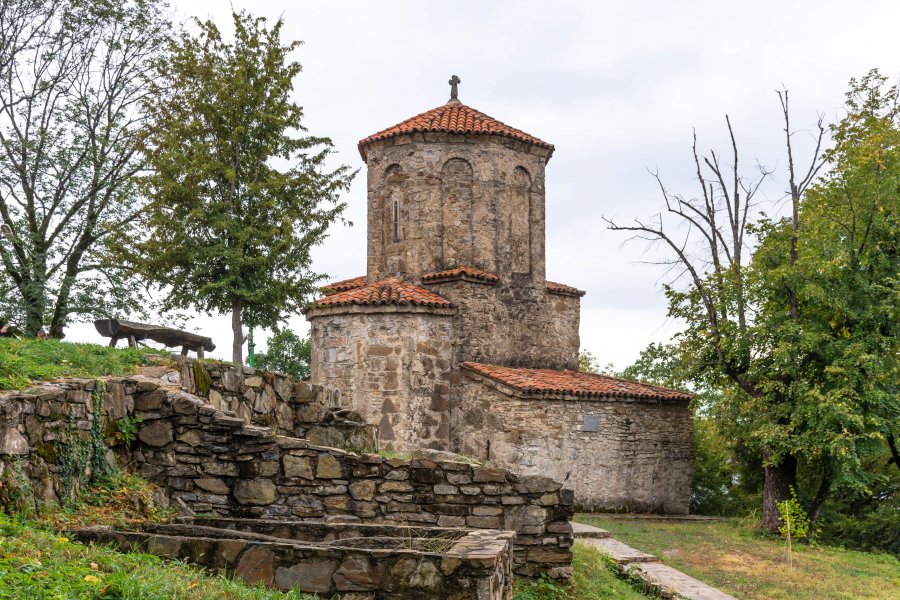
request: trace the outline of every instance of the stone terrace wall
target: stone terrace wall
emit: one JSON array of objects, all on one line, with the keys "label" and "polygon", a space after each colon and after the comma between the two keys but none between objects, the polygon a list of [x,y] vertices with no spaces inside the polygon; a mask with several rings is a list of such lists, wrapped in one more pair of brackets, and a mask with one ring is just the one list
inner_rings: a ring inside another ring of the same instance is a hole
[{"label": "stone terrace wall", "polygon": [[176,361],[184,389],[193,394],[206,398],[212,406],[220,410],[234,412],[248,424],[275,427],[278,434],[307,439],[316,444],[357,450],[373,450],[377,448],[374,425],[367,425],[361,415],[349,410],[342,410],[340,401],[333,390],[281,374],[215,361],[203,361],[177,357]]},{"label": "stone terrace wall", "polygon": [[318,525],[326,531],[307,532],[307,523],[284,522],[276,527],[302,534],[321,534],[310,543],[250,533],[240,530],[184,524],[152,526],[141,532],[120,532],[92,529],[71,531],[79,540],[113,544],[121,550],[151,552],[168,558],[188,561],[256,583],[287,590],[297,589],[330,597],[335,593],[351,592],[354,599],[405,600],[432,600],[437,597],[452,600],[508,600],[512,597],[511,544],[514,534],[504,531],[428,529],[428,538],[409,538],[424,533],[426,529],[388,526]]},{"label": "stone terrace wall", "polygon": [[127,417],[141,417],[132,456],[142,475],[165,488],[173,504],[186,513],[201,512],[220,516],[351,520],[355,521],[515,530],[514,571],[530,577],[545,572],[558,578],[570,575],[572,534],[573,494],[545,477],[519,477],[508,471],[449,461],[387,459],[375,454],[356,455],[336,448],[318,446],[307,440],[270,435],[268,428],[246,424],[241,417],[221,411],[199,397],[147,377],[107,378],[106,391],[98,413],[90,401],[94,380],[73,380],[0,395],[0,462],[4,487],[16,487],[20,472],[41,499],[51,502],[60,496],[59,440],[71,435],[89,441],[93,431],[102,430],[108,444],[115,442],[115,421]]}]

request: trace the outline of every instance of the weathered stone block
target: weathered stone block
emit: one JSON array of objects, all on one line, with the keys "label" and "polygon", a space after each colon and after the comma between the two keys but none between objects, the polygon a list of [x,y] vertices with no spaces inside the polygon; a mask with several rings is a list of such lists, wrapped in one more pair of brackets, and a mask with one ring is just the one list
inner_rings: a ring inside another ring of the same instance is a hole
[{"label": "weathered stone block", "polygon": [[217,478],[199,478],[194,480],[195,485],[202,489],[215,494],[228,494],[230,490],[229,486],[222,480]]},{"label": "weathered stone block", "polygon": [[271,550],[260,545],[251,547],[244,552],[235,570],[235,575],[249,583],[261,583],[271,586],[273,582],[273,562],[275,557]]},{"label": "weathered stone block", "polygon": [[138,434],[138,439],[142,442],[150,446],[157,447],[162,447],[172,442],[174,438],[172,423],[164,421],[154,421],[140,428]]},{"label": "weathered stone block", "polygon": [[250,480],[239,480],[235,482],[233,492],[234,497],[239,503],[247,505],[264,505],[271,504],[276,499],[276,487],[270,480],[258,478]]},{"label": "weathered stone block", "polygon": [[13,455],[25,455],[29,454],[30,450],[28,442],[18,429],[14,427],[7,426],[0,433],[0,454]]},{"label": "weathered stone block", "polygon": [[276,570],[275,579],[276,586],[282,590],[297,589],[301,591],[310,593],[329,592],[332,588],[332,577],[338,566],[338,561],[305,561],[290,567],[280,567]]},{"label": "weathered stone block", "polygon": [[349,492],[352,498],[355,500],[371,501],[374,497],[376,489],[376,481],[372,480],[363,480],[354,482],[349,485]]},{"label": "weathered stone block", "polygon": [[316,472],[316,477],[322,479],[334,479],[341,478],[342,474],[341,465],[335,457],[329,454],[323,454],[319,456]]},{"label": "weathered stone block", "polygon": [[301,456],[285,455],[282,460],[285,477],[298,477],[309,480],[314,479],[311,463],[309,457]]}]

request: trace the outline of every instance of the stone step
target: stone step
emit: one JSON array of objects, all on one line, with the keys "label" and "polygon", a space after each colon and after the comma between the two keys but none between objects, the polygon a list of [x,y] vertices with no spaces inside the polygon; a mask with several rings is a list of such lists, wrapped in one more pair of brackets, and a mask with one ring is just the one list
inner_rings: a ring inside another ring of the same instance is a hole
[{"label": "stone step", "polygon": [[667,565],[658,563],[640,563],[628,566],[628,571],[636,574],[646,582],[658,589],[664,597],[683,598],[690,600],[736,600],[736,598],[685,574]]},{"label": "stone step", "polygon": [[621,564],[658,562],[658,558],[653,555],[639,551],[619,541],[612,538],[605,538],[599,539],[593,538],[581,539],[580,542],[589,545],[610,556],[616,563]]},{"label": "stone step", "polygon": [[573,534],[575,538],[582,539],[602,539],[611,537],[610,531],[582,523],[572,522]]},{"label": "stone step", "polygon": [[588,538],[580,537],[578,543],[590,546],[606,554],[619,565],[619,570],[624,573],[637,576],[645,582],[663,598],[670,599],[701,600],[737,600],[733,597],[721,591],[660,562],[655,556],[642,552],[612,538]]},{"label": "stone step", "polygon": [[687,522],[691,523],[714,522],[720,522],[724,520],[724,517],[711,516],[687,514],[682,515],[674,514],[631,513],[577,513],[574,518],[581,518],[600,517],[611,520],[625,520],[675,522]]}]

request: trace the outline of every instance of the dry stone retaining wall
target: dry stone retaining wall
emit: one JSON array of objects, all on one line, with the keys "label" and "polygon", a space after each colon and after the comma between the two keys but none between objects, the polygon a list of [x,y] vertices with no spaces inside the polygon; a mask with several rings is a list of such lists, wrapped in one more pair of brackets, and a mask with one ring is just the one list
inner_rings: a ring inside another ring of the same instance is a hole
[{"label": "dry stone retaining wall", "polygon": [[[278,589],[328,594],[349,592],[356,598],[378,598],[382,600],[431,600],[435,598],[458,600],[509,600],[512,594],[511,551],[513,532],[443,530],[435,528],[411,530],[405,527],[336,525],[321,525],[295,522],[270,524],[267,530],[288,531],[288,535],[276,536],[254,533],[235,527],[228,529],[191,524],[160,525],[141,532],[120,532],[91,529],[72,532],[79,540],[113,544],[122,550],[148,552],[173,559],[184,560],[239,577],[251,583],[261,583]],[[319,535],[318,542],[294,540]]]},{"label": "dry stone retaining wall", "polygon": [[286,375],[228,363],[177,358],[176,362],[184,389],[191,393],[206,398],[212,406],[220,410],[234,412],[248,424],[272,427],[281,435],[304,438],[316,444],[358,450],[376,450],[375,427],[365,423],[361,416],[351,411],[342,409],[341,392],[338,388],[315,385],[307,381],[296,380]]},{"label": "dry stone retaining wall", "polygon": [[165,488],[172,502],[186,512],[201,512],[220,516],[352,520],[365,523],[389,523],[515,530],[514,572],[530,577],[544,572],[562,578],[570,574],[572,493],[546,477],[519,477],[508,471],[451,461],[386,459],[376,454],[357,455],[337,448],[319,446],[307,440],[272,435],[269,428],[246,424],[242,417],[218,410],[204,399],[156,379],[138,376],[106,379],[101,403],[95,408],[91,392],[97,384],[92,380],[72,380],[0,395],[0,457],[5,487],[15,488],[23,478],[38,497],[51,502],[61,495],[60,440],[77,438],[88,444],[100,430],[107,444],[117,443],[116,424],[123,419],[140,419],[132,456],[142,475]]}]

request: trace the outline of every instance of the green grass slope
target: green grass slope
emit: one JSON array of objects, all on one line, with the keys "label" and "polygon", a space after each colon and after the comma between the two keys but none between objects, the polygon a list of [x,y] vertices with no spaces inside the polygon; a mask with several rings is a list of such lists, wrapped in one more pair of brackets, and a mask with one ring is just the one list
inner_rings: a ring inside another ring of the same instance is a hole
[{"label": "green grass slope", "polygon": [[94,344],[72,343],[51,339],[34,339],[0,338],[0,389],[23,389],[35,381],[72,377],[94,377],[133,374],[144,361],[144,355],[159,352],[143,348],[113,348]]}]

